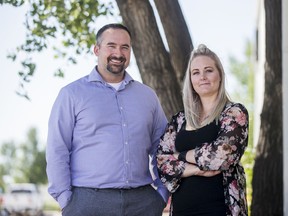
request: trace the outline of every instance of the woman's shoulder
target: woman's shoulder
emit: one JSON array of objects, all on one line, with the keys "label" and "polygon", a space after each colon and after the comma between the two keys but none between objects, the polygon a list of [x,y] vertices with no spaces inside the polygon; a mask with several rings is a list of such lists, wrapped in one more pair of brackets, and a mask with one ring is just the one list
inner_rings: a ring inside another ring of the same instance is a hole
[{"label": "woman's shoulder", "polygon": [[181,110],[176,113],[172,115],[171,120],[174,121],[172,120],[176,121],[179,121],[180,119],[185,120],[185,115],[184,110]]},{"label": "woman's shoulder", "polygon": [[177,113],[173,114],[170,121],[170,125],[173,125],[178,128],[180,125],[180,128],[185,121],[185,114],[183,110],[179,111]]},{"label": "woman's shoulder", "polygon": [[172,119],[173,117],[176,118],[181,117],[185,117],[185,115],[184,110],[181,110],[177,112],[173,115],[172,114]]},{"label": "woman's shoulder", "polygon": [[248,123],[249,119],[249,115],[247,110],[245,106],[242,104],[240,103],[231,102],[227,103],[225,107],[220,116],[220,121],[224,121],[227,117],[230,119],[234,119],[240,122],[242,123],[240,124],[244,124]]},{"label": "woman's shoulder", "polygon": [[246,108],[242,103],[236,102],[228,102],[225,106],[222,113],[225,113],[229,111],[238,111],[243,112],[248,114],[248,112]]}]

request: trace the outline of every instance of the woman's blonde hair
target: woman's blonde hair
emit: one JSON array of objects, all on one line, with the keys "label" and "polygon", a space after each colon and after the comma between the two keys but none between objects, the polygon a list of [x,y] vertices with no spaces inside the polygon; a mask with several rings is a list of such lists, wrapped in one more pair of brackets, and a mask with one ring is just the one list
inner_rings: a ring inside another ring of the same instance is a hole
[{"label": "woman's blonde hair", "polygon": [[[197,49],[194,49],[191,54],[186,71],[183,86],[183,96],[184,110],[187,124],[195,129],[199,128],[211,122],[215,119],[218,119],[219,116],[227,102],[230,101],[227,93],[225,87],[225,75],[223,67],[221,62],[218,56],[212,51],[203,44],[200,44]],[[216,100],[216,105],[209,116],[200,123],[200,118],[203,111],[202,103],[201,102],[200,97],[196,92],[193,87],[191,81],[191,64],[194,59],[199,56],[206,56],[212,59],[215,63],[215,65],[218,70],[220,74],[220,84],[218,94]]]}]

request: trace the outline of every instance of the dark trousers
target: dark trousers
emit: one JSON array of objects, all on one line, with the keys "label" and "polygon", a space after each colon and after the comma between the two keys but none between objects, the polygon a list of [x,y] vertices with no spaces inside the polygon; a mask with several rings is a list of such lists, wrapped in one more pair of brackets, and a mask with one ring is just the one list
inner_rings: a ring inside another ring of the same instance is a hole
[{"label": "dark trousers", "polygon": [[73,193],[71,199],[66,207],[63,209],[62,214],[64,216],[161,216],[164,208],[166,204],[159,193],[151,186],[149,185],[133,189],[96,189],[90,188],[76,187],[73,189]]}]

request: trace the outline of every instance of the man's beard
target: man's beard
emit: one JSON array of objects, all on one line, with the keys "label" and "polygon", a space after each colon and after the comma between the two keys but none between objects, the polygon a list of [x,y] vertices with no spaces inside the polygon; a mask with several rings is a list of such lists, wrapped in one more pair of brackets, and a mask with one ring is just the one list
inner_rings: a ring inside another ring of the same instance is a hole
[{"label": "man's beard", "polygon": [[[108,57],[107,62],[108,60],[107,69],[108,71],[114,74],[118,74],[122,73],[125,69],[125,65],[126,59],[125,57],[118,57],[120,58],[114,57]],[[121,65],[117,65],[116,67],[113,63],[111,63],[112,58],[113,59],[120,61],[121,61]]]}]

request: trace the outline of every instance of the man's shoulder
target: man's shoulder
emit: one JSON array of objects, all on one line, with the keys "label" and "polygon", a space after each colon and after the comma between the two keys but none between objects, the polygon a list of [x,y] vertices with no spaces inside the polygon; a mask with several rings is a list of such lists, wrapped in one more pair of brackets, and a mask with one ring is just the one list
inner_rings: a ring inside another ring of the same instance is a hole
[{"label": "man's shoulder", "polygon": [[73,81],[67,84],[62,88],[65,89],[72,89],[77,88],[82,85],[84,85],[88,83],[88,76],[90,75],[85,75],[87,76],[84,76]]},{"label": "man's shoulder", "polygon": [[88,76],[85,76],[78,79],[67,84],[60,89],[59,94],[60,95],[65,96],[70,95],[77,95],[82,92],[83,92],[83,89],[86,92],[84,89],[86,88],[88,80]]},{"label": "man's shoulder", "polygon": [[155,94],[156,96],[156,93],[154,89],[148,85],[135,80],[134,79],[132,85],[136,88],[137,88],[148,93]]}]

